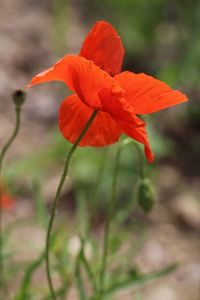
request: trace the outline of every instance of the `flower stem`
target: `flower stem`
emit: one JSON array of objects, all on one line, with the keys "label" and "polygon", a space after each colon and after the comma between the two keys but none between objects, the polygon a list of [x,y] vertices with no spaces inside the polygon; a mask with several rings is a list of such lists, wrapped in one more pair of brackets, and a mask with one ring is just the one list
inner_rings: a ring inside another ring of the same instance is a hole
[{"label": "flower stem", "polygon": [[53,285],[51,273],[50,268],[50,251],[51,237],[51,233],[55,216],[55,214],[57,206],[64,183],[68,172],[70,160],[74,152],[93,121],[98,111],[94,110],[82,131],[70,150],[65,163],[63,173],[58,186],[56,194],[54,200],[51,214],[49,222],[47,231],[46,244],[45,258],[46,260],[46,271],[48,283],[51,294],[52,300],[56,300],[56,296]]},{"label": "flower stem", "polygon": [[[3,160],[7,151],[16,137],[19,131],[21,120],[21,108],[20,106],[16,106],[15,110],[16,114],[16,121],[15,125],[14,130],[11,136],[7,142],[2,149],[0,155],[0,179],[1,177],[1,176]],[[2,216],[2,187],[0,187],[0,287],[3,286],[4,281],[4,277],[3,272],[4,274],[3,257],[3,243]]]},{"label": "flower stem", "polygon": [[118,174],[119,168],[119,160],[121,151],[121,147],[119,147],[119,148],[116,155],[114,167],[112,185],[111,194],[109,202],[108,213],[106,220],[104,232],[103,251],[101,267],[100,276],[99,298],[97,299],[103,299],[104,288],[105,278],[107,267],[108,253],[109,249],[109,245],[110,231],[111,221],[113,214],[114,209],[116,202],[116,187]]},{"label": "flower stem", "polygon": [[102,152],[102,154],[99,165],[99,168],[97,172],[97,176],[95,185],[93,193],[92,206],[92,214],[93,218],[92,219],[95,224],[97,220],[98,202],[98,198],[100,189],[101,181],[102,176],[103,178],[103,174],[105,167],[105,166],[107,162],[107,148],[104,148]]},{"label": "flower stem", "polygon": [[80,236],[79,239],[80,237],[81,246],[80,257],[82,264],[84,267],[90,283],[94,292],[96,293],[97,289],[95,278],[93,271],[89,262],[88,261],[88,260],[85,254],[85,242],[84,238]]},{"label": "flower stem", "polygon": [[138,153],[139,159],[139,167],[140,177],[143,178],[145,177],[145,172],[143,155],[140,148],[137,143],[129,139],[124,139],[126,140],[123,140],[119,147],[116,155],[114,169],[113,174],[112,187],[110,201],[109,200],[108,214],[106,220],[104,232],[103,251],[101,267],[100,276],[100,280],[99,293],[97,298],[98,300],[102,300],[103,298],[105,277],[107,269],[107,264],[109,248],[110,230],[111,222],[116,202],[116,190],[118,174],[119,170],[120,156],[123,148],[127,145],[132,144],[136,149]]},{"label": "flower stem", "polygon": [[144,159],[143,152],[142,152],[140,147],[137,142],[136,142],[133,140],[129,138],[127,138],[122,141],[121,146],[122,148],[128,145],[133,145],[137,151],[138,155],[139,162],[138,165],[140,178],[143,179],[145,178],[146,174]]}]

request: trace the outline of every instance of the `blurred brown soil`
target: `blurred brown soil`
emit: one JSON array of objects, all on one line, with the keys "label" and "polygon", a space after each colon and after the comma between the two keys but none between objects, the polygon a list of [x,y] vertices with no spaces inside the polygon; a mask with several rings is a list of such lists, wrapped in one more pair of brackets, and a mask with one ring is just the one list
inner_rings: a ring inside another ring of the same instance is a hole
[{"label": "blurred brown soil", "polygon": [[[158,202],[148,218],[150,224],[148,229],[147,238],[135,262],[146,272],[161,268],[173,262],[180,262],[180,267],[175,273],[149,286],[142,289],[142,299],[147,300],[200,300],[200,212],[198,199],[200,190],[198,179],[191,181],[187,189],[187,179],[172,167],[160,167],[159,172],[155,177],[155,182],[159,189]],[[0,7],[0,125],[0,143],[1,147],[13,128],[14,113],[11,98],[12,91],[17,88],[24,88],[34,74],[48,67],[55,61],[53,36],[50,29],[52,25],[52,12],[51,1],[17,0],[1,0]],[[60,100],[57,85],[48,85],[48,89],[44,87],[27,91],[27,101],[24,105],[22,127],[14,146],[9,153],[8,160],[16,160],[46,145],[49,139],[51,130],[57,121],[57,112]],[[15,259],[25,261],[37,255],[44,246],[44,232],[34,223],[26,226],[16,227],[11,243],[16,252]],[[12,221],[34,216],[34,203],[29,199],[17,199],[16,208],[10,212],[5,212],[4,221],[7,225]],[[74,52],[82,38],[74,34],[79,32],[80,21],[71,5],[71,11],[73,22],[69,27],[68,35],[77,36],[71,47]],[[134,299],[134,291],[129,291],[116,297],[116,299]],[[45,283],[43,269],[35,277],[35,284]],[[65,35],[66,45],[70,40],[70,36]],[[77,299],[73,290],[70,299]],[[20,276],[13,284],[13,289],[19,281]],[[81,32],[85,31],[83,26]]]}]

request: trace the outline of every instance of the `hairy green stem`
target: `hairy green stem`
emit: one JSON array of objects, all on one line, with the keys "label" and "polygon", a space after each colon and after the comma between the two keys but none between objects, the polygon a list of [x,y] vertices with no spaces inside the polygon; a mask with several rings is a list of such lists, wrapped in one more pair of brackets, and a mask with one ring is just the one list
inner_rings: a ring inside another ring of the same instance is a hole
[{"label": "hairy green stem", "polygon": [[[21,108],[20,106],[16,106],[15,113],[16,111],[16,121],[15,125],[14,130],[11,136],[7,142],[2,149],[0,155],[0,179],[1,177],[1,176],[3,160],[7,151],[16,137],[19,131],[21,120]],[[4,271],[3,260],[3,241],[2,222],[2,188],[0,185],[0,287],[3,286],[4,278],[4,274],[3,276]]]},{"label": "hairy green stem", "polygon": [[70,150],[65,163],[63,173],[58,186],[56,194],[54,200],[51,214],[49,222],[47,231],[46,244],[45,258],[46,260],[46,270],[48,283],[51,294],[52,300],[56,300],[56,294],[54,290],[51,273],[50,268],[50,253],[51,237],[51,233],[55,216],[55,214],[57,206],[64,183],[68,172],[70,160],[74,152],[93,121],[98,111],[94,110],[82,131]]}]

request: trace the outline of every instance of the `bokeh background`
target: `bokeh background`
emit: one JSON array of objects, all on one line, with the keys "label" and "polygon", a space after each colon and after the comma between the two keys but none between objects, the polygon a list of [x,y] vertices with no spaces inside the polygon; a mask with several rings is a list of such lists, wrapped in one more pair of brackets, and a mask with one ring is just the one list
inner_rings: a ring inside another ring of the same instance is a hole
[{"label": "bokeh background", "polygon": [[[200,2],[196,0],[70,0],[0,0],[0,145],[2,146],[12,131],[15,116],[11,96],[14,89],[25,87],[33,75],[49,67],[66,53],[78,53],[85,36],[95,21],[104,19],[112,23],[121,35],[126,50],[123,68],[152,75],[168,83],[171,87],[179,89],[188,95],[190,102],[147,117],[150,141],[156,157],[155,164],[146,167],[156,190],[156,202],[153,210],[147,217],[137,206],[136,200],[137,176],[137,155],[131,148],[124,151],[121,161],[121,169],[118,181],[118,203],[113,233],[112,251],[118,263],[117,276],[125,269],[138,267],[143,272],[157,270],[177,261],[180,265],[175,273],[136,291],[132,288],[116,295],[114,299],[175,300],[200,300],[200,171],[200,160],[199,156],[200,140]],[[14,294],[23,275],[23,268],[40,253],[44,246],[45,231],[42,225],[40,199],[49,210],[62,169],[62,164],[71,145],[61,137],[57,127],[57,115],[60,103],[69,92],[61,83],[50,83],[27,90],[27,100],[23,108],[23,120],[19,136],[9,152],[4,166],[3,183],[15,202],[12,208],[4,212],[4,226],[10,233],[6,246],[12,263],[8,264],[7,276]],[[107,196],[110,188],[113,153],[117,150],[114,145],[106,149],[95,149],[89,148],[79,149],[73,159],[69,177],[66,183],[58,213],[60,217],[58,223],[64,233],[68,255],[67,267],[70,265],[70,256],[76,254],[77,233],[89,225],[93,245],[101,238],[105,217]],[[44,299],[37,295],[46,284],[42,265],[33,279],[36,295],[34,299]],[[103,164],[102,177],[97,196],[93,200],[94,188],[101,164]],[[78,299],[72,284],[69,299]],[[18,272],[18,276],[12,277],[14,272]]]}]

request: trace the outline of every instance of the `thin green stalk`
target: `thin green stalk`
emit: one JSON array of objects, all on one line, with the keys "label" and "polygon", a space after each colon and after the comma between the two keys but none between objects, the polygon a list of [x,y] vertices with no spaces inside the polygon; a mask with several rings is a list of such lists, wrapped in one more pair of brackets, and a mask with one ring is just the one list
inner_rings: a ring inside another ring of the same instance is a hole
[{"label": "thin green stalk", "polygon": [[137,151],[139,160],[138,166],[139,168],[139,173],[141,178],[144,179],[146,174],[145,169],[144,158],[143,153],[138,143],[133,140],[129,138],[127,138],[123,140],[121,144],[121,147],[124,147],[128,145],[133,145]]},{"label": "thin green stalk", "polygon": [[139,160],[138,167],[139,165],[139,171],[141,179],[144,179],[146,174],[144,159],[143,153],[140,148],[138,144],[139,143],[137,143],[133,141],[129,144],[132,144],[137,149]]},{"label": "thin green stalk", "polygon": [[77,286],[79,292],[80,300],[86,300],[87,298],[87,296],[85,288],[84,283],[81,272],[81,259],[83,248],[81,248],[77,258],[76,265],[76,271],[75,269],[76,274]]},{"label": "thin green stalk", "polygon": [[91,269],[91,267],[85,255],[84,250],[83,248],[81,255],[81,260],[84,266],[89,279],[91,284],[94,291],[96,291],[96,287],[94,274],[93,273]]},{"label": "thin green stalk", "polygon": [[107,148],[104,148],[102,154],[99,165],[99,167],[98,171],[95,185],[93,193],[92,206],[92,213],[94,222],[96,222],[97,214],[98,203],[97,202],[99,194],[101,182],[101,180],[105,167],[107,160]]},{"label": "thin green stalk", "polygon": [[101,179],[104,171],[105,165],[107,161],[107,148],[104,148],[102,152],[101,158],[100,160],[99,167],[97,175],[96,182],[93,194],[93,202],[95,203],[95,207],[97,203],[96,203],[100,187]]},{"label": "thin green stalk", "polygon": [[46,249],[45,253],[46,265],[46,270],[48,283],[51,294],[53,300],[56,300],[56,294],[54,290],[51,274],[50,269],[50,245],[51,233],[55,215],[56,210],[59,198],[67,175],[69,166],[70,160],[74,152],[93,121],[98,111],[94,110],[88,121],[79,136],[69,152],[64,166],[64,170],[58,186],[56,194],[54,200],[51,214],[48,226],[46,241]]},{"label": "thin green stalk", "polygon": [[[61,297],[65,297],[65,296],[67,292],[67,287],[66,286],[67,285],[63,286],[57,290],[56,290],[55,294],[56,292],[56,296],[60,297],[62,299]],[[47,295],[49,296],[45,296],[44,298],[41,299],[44,300],[51,300],[52,299],[51,295]]]},{"label": "thin green stalk", "polygon": [[107,272],[107,264],[109,248],[110,230],[111,222],[116,202],[116,190],[119,167],[120,157],[122,149],[127,145],[131,144],[135,146],[137,150],[139,157],[139,170],[141,178],[145,178],[145,172],[143,155],[137,143],[132,140],[128,139],[124,139],[126,140],[123,140],[119,147],[116,155],[114,168],[113,175],[113,179],[112,184],[110,202],[109,200],[108,214],[106,220],[104,232],[103,251],[101,267],[100,274],[100,278],[99,293],[97,299],[103,299],[104,289],[106,270]]},{"label": "thin green stalk", "polygon": [[89,280],[93,290],[95,293],[97,290],[97,285],[96,287],[95,277],[92,269],[89,262],[88,262],[87,258],[85,254],[85,240],[80,235],[81,248],[80,255],[80,259],[84,267]]},{"label": "thin green stalk", "polygon": [[116,201],[116,187],[118,174],[119,168],[119,160],[121,151],[121,147],[119,147],[115,160],[115,163],[114,167],[112,184],[111,195],[109,203],[107,219],[106,217],[103,246],[103,251],[101,267],[100,274],[100,280],[99,295],[101,298],[98,299],[103,299],[103,292],[104,288],[105,278],[107,267],[108,253],[109,247],[110,229],[111,221]]},{"label": "thin green stalk", "polygon": [[30,284],[32,279],[33,275],[38,268],[40,267],[43,262],[44,258],[44,252],[42,252],[27,268],[24,274],[21,285],[20,289],[17,295],[14,299],[15,300],[21,300],[28,299],[29,293]]},{"label": "thin green stalk", "polygon": [[2,163],[6,153],[8,149],[9,148],[16,137],[18,133],[21,121],[21,113],[20,115],[21,111],[21,107],[16,107],[15,112],[16,110],[16,122],[14,130],[11,136],[7,142],[4,146],[1,152],[0,157],[0,171],[2,168]]},{"label": "thin green stalk", "polygon": [[[21,106],[16,106],[15,113],[16,111],[16,121],[15,125],[14,130],[11,136],[7,142],[2,149],[0,155],[0,179],[1,177],[1,176],[3,160],[5,156],[7,151],[13,142],[17,135],[19,131],[21,120]],[[3,256],[3,241],[2,222],[2,189],[0,186],[0,287],[3,286],[4,279],[4,275]]]}]

